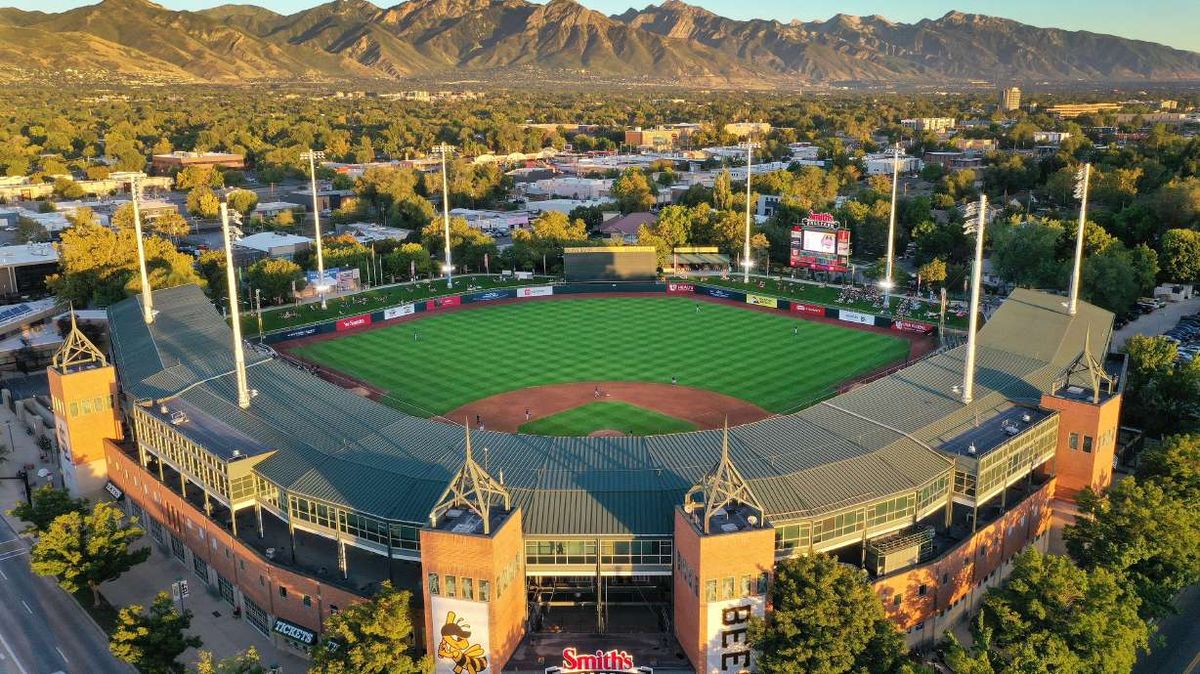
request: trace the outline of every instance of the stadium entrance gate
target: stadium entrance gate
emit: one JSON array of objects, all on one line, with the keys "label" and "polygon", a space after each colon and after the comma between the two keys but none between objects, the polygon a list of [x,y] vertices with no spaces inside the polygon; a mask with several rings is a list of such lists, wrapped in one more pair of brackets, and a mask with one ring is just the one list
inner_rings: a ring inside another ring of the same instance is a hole
[{"label": "stadium entrance gate", "polygon": [[669,634],[671,630],[671,577],[643,575],[614,576],[610,575],[576,575],[572,576],[528,576],[528,587],[530,632],[557,633],[561,632],[597,634],[614,633]]}]

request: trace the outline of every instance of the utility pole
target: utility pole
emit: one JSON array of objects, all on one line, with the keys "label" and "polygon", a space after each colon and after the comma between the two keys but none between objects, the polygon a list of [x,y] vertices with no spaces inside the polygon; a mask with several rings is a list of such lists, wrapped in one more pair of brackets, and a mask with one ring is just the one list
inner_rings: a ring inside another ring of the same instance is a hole
[{"label": "utility pole", "polygon": [[301,154],[301,159],[308,159],[310,166],[310,181],[312,193],[314,225],[316,244],[317,270],[318,274],[317,287],[320,298],[322,309],[327,309],[325,277],[323,259],[323,246],[319,220],[319,202],[317,190],[317,182],[315,172],[316,161],[325,159],[325,152],[310,150]]},{"label": "utility pole", "polygon": [[887,244],[886,249],[885,278],[881,284],[885,291],[885,298],[888,302],[888,307],[890,311],[890,303],[891,291],[894,286],[893,268],[894,264],[894,249],[896,214],[900,146],[898,142],[893,149],[893,175]]},{"label": "utility pole", "polygon": [[148,274],[140,211],[140,196],[141,189],[139,176],[135,175],[130,180],[131,201],[139,266],[140,280],[142,292],[142,301],[144,322],[148,325],[153,322],[154,316],[152,294]]},{"label": "utility pole", "polygon": [[1081,272],[1087,209],[1087,201],[1090,177],[1090,163],[1085,163],[1079,170],[1076,175],[1075,195],[1080,201],[1076,243],[1073,270],[1070,286],[1068,305],[1068,314],[1074,316],[1077,312],[1078,297],[1081,278]]},{"label": "utility pole", "polygon": [[230,217],[228,211],[227,203],[223,201],[220,205],[220,213],[225,250],[227,284],[232,333],[236,380],[238,396],[238,404],[241,409],[248,409],[250,405],[250,395],[247,378],[242,337],[240,308],[238,298],[229,222]]},{"label": "utility pole", "polygon": [[[964,230],[969,234],[974,232],[976,239],[974,265],[971,279],[967,350],[965,361],[961,400],[965,405],[973,402],[973,393],[976,363],[977,338],[976,334],[979,310],[985,228],[987,216],[987,194],[981,194],[977,205],[973,204],[966,209],[967,221],[964,225]],[[977,217],[976,222],[971,224],[971,217]]]},{"label": "utility pole", "polygon": [[752,266],[750,236],[752,223],[751,218],[751,175],[753,150],[760,146],[749,140],[738,146],[747,150],[746,193],[746,208],[744,241],[742,261],[743,269],[743,283],[748,284],[749,280],[750,267]]},{"label": "utility pole", "polygon": [[442,173],[442,190],[444,238],[444,262],[443,266],[447,281],[447,288],[451,288],[453,284],[453,270],[451,254],[450,220],[449,215],[448,198],[447,157],[453,150],[453,146],[442,143],[432,149],[441,155]]}]

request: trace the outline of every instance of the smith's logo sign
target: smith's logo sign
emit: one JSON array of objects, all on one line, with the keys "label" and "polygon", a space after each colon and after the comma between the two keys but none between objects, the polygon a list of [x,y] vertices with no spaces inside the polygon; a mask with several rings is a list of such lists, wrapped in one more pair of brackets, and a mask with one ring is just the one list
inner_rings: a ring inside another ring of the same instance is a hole
[{"label": "smith's logo sign", "polygon": [[563,661],[561,667],[550,667],[545,670],[546,674],[612,674],[617,673],[640,674],[653,674],[653,668],[636,666],[632,655],[625,651],[615,649],[607,651],[598,650],[594,653],[580,653],[573,647],[564,648],[562,653]]}]

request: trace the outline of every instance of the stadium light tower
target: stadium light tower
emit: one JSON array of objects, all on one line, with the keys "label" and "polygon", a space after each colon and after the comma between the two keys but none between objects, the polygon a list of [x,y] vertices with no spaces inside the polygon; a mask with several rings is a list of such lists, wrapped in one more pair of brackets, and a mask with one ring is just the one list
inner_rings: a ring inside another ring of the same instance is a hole
[{"label": "stadium light tower", "polygon": [[750,239],[751,225],[751,172],[753,151],[760,145],[749,140],[738,146],[746,150],[747,155],[746,196],[746,210],[743,255],[743,283],[749,284],[749,275],[752,264]]},{"label": "stadium light tower", "polygon": [[451,253],[450,220],[448,210],[448,189],[447,166],[447,156],[454,150],[453,146],[442,143],[432,149],[433,151],[440,154],[442,167],[442,188],[444,243],[444,260],[443,267],[447,280],[447,288],[451,288],[453,284],[453,269]]},{"label": "stadium light tower", "polygon": [[894,248],[896,213],[897,191],[899,167],[900,146],[898,142],[893,149],[893,175],[887,244],[886,249],[885,276],[881,285],[885,291],[885,297],[890,300],[891,291],[894,286]]},{"label": "stadium light tower", "polygon": [[310,165],[310,175],[313,205],[314,222],[316,245],[317,269],[317,288],[320,298],[322,309],[327,309],[325,275],[323,261],[323,248],[319,220],[319,203],[317,191],[317,182],[315,172],[315,166],[316,162],[325,158],[325,152],[310,150],[301,154],[301,159],[307,159]]},{"label": "stadium light tower", "polygon": [[1071,279],[1068,304],[1068,314],[1074,316],[1077,312],[1078,297],[1080,284],[1085,229],[1088,191],[1090,178],[1090,163],[1085,163],[1079,170],[1076,175],[1075,197],[1079,199],[1080,203],[1076,242],[1073,271]]},{"label": "stadium light tower", "polygon": [[231,321],[237,390],[239,408],[248,409],[250,405],[250,392],[248,387],[241,328],[240,311],[238,299],[229,222],[230,219],[227,202],[222,201],[220,205],[220,213],[225,251],[227,286]]},{"label": "stadium light tower", "polygon": [[146,324],[152,324],[154,317],[153,302],[147,267],[140,211],[140,196],[141,188],[139,175],[135,174],[130,178],[130,187],[132,211],[142,293],[143,318]]},{"label": "stadium light tower", "polygon": [[968,323],[968,339],[964,370],[964,379],[961,391],[961,401],[965,404],[972,402],[975,376],[977,340],[976,334],[979,308],[983,258],[983,247],[987,214],[987,194],[981,194],[978,203],[968,205],[965,211],[966,219],[963,230],[969,234],[973,233],[976,237],[975,255],[971,281],[970,301]]}]

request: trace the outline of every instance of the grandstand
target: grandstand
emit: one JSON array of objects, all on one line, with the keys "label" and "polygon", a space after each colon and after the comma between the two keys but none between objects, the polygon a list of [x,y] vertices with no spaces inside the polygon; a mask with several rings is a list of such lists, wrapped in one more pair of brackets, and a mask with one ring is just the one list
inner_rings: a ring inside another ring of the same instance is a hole
[{"label": "grandstand", "polygon": [[[658,660],[661,669],[741,671],[752,656],[720,633],[734,628],[721,616],[762,614],[772,567],[789,556],[825,552],[868,570],[886,605],[913,645],[930,643],[980,599],[980,588],[1000,581],[1014,555],[1029,545],[1045,546],[1053,498],[1109,483],[1124,361],[1107,356],[1113,315],[1085,303],[1070,317],[1056,296],[1018,289],[980,332],[975,401],[960,403],[965,347],[950,349],[807,409],[728,429],[645,437],[558,438],[476,431],[407,415],[328,383],[265,353],[248,356],[249,408],[239,408],[229,328],[198,287],[184,286],[154,292],[155,323],[143,323],[139,297],[110,308],[112,354],[132,438],[105,440],[108,477],[159,543],[189,563],[257,628],[304,649],[295,633],[317,635],[328,613],[388,580],[413,589],[425,616],[424,643],[436,653],[437,631],[450,611],[469,620],[492,669],[538,667],[513,659],[521,640],[537,641],[543,631],[579,631],[580,642],[603,649],[621,629],[660,630],[676,640],[687,661]],[[438,673],[452,671],[454,662],[438,658]]]}]

